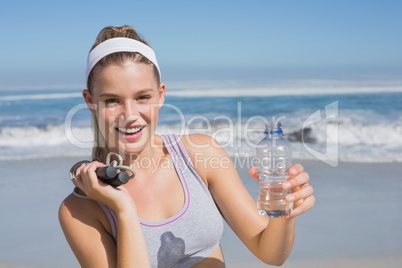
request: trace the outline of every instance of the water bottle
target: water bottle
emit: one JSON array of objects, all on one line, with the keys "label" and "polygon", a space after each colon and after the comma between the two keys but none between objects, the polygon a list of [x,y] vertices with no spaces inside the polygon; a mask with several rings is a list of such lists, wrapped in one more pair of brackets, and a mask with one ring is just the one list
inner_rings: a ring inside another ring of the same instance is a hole
[{"label": "water bottle", "polygon": [[260,187],[259,190],[257,205],[258,210],[261,215],[266,215],[271,218],[278,218],[282,217],[286,214],[290,214],[294,203],[290,203],[285,200],[286,195],[291,192],[288,190],[283,190],[282,185],[283,182],[289,179],[288,169],[292,165],[291,160],[292,148],[290,143],[281,135],[282,131],[280,121],[267,123],[265,132],[266,136],[257,146],[256,155],[257,153],[257,158],[256,165],[258,169]]}]

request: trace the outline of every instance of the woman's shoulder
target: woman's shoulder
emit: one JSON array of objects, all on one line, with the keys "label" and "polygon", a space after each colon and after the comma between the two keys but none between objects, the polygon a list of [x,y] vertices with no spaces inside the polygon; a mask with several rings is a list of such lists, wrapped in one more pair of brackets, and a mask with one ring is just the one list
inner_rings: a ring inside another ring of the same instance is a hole
[{"label": "woman's shoulder", "polygon": [[[177,139],[181,141],[187,151],[191,151],[196,152],[208,149],[218,149],[222,148],[217,140],[210,136],[205,134],[186,134],[184,135],[174,135]],[[164,146],[165,144],[163,141],[162,135],[155,135],[155,137],[153,141],[155,146]]]},{"label": "woman's shoulder", "polygon": [[63,229],[67,227],[72,228],[75,226],[85,225],[95,227],[100,223],[105,227],[107,227],[108,220],[101,207],[97,202],[89,199],[85,199],[77,196],[72,193],[64,199],[60,205],[59,210],[59,219],[61,226],[62,224]]},{"label": "woman's shoulder", "polygon": [[198,173],[203,177],[204,181],[206,181],[210,172],[216,168],[226,167],[231,161],[225,150],[222,147],[216,139],[208,135],[202,134],[189,134],[179,136],[179,137],[191,159]]},{"label": "woman's shoulder", "polygon": [[189,147],[196,150],[200,149],[204,149],[214,147],[221,148],[221,147],[218,141],[212,137],[208,135],[204,134],[200,134],[196,133],[197,134],[190,134],[182,135],[178,136],[181,141],[186,148]]},{"label": "woman's shoulder", "polygon": [[61,217],[65,218],[69,216],[77,218],[84,218],[90,216],[92,211],[96,210],[96,206],[99,206],[96,202],[92,200],[79,197],[72,193],[66,197],[62,202],[60,205],[59,210],[59,217]]},{"label": "woman's shoulder", "polygon": [[217,152],[223,150],[222,146],[221,146],[217,140],[210,136],[205,134],[188,134],[186,135],[182,135],[178,136],[180,141],[182,142],[189,155],[192,156],[200,154],[207,155],[205,156],[212,155],[216,155]]},{"label": "woman's shoulder", "polygon": [[92,254],[88,257],[89,252],[94,251],[99,251],[96,249],[103,249],[106,247],[113,247],[113,239],[112,230],[106,215],[98,203],[92,200],[80,198],[73,194],[69,194],[61,204],[59,210],[59,222],[65,236],[70,246],[77,257],[82,260],[86,260],[89,258],[97,258]]}]

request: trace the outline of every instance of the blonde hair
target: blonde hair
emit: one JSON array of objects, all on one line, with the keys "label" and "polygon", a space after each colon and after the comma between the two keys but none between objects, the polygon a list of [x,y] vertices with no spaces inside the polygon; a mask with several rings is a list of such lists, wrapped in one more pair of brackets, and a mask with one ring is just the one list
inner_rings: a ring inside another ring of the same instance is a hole
[{"label": "blonde hair", "polygon": [[[158,69],[154,64],[141,54],[134,52],[118,52],[106,56],[97,63],[89,74],[87,88],[92,96],[94,80],[97,74],[104,68],[112,64],[120,64],[129,61],[150,65],[153,67],[154,74],[157,84],[160,85],[160,78]],[[119,37],[131,38],[150,46],[133,28],[127,25],[120,27],[109,26],[102,29],[98,35],[90,51],[94,49],[96,46],[109,39]],[[106,162],[106,157],[109,152],[106,146],[105,139],[100,131],[98,121],[95,115],[92,113],[92,118],[94,134],[94,144],[92,152],[92,158],[99,158],[102,162]]]}]

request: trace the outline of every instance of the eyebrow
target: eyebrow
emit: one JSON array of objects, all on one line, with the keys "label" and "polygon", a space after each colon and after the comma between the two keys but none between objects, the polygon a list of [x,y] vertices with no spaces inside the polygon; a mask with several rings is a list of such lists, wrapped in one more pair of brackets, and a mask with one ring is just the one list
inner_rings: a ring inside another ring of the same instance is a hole
[{"label": "eyebrow", "polygon": [[[154,91],[153,90],[152,88],[144,88],[146,89],[142,89],[135,93],[137,94],[134,95],[140,95],[146,93],[150,91]],[[107,93],[103,93],[98,97],[115,97],[120,95],[114,93],[110,93],[106,92]]]}]

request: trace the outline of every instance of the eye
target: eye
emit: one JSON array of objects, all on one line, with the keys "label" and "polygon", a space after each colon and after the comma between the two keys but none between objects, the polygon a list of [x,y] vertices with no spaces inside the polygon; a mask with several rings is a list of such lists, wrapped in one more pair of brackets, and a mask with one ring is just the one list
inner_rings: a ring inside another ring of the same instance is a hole
[{"label": "eye", "polygon": [[141,97],[140,95],[138,99],[141,101],[142,100],[148,100],[152,97],[149,95],[141,95]]},{"label": "eye", "polygon": [[107,99],[103,102],[105,102],[105,104],[109,104],[118,103],[118,100],[116,99]]}]

